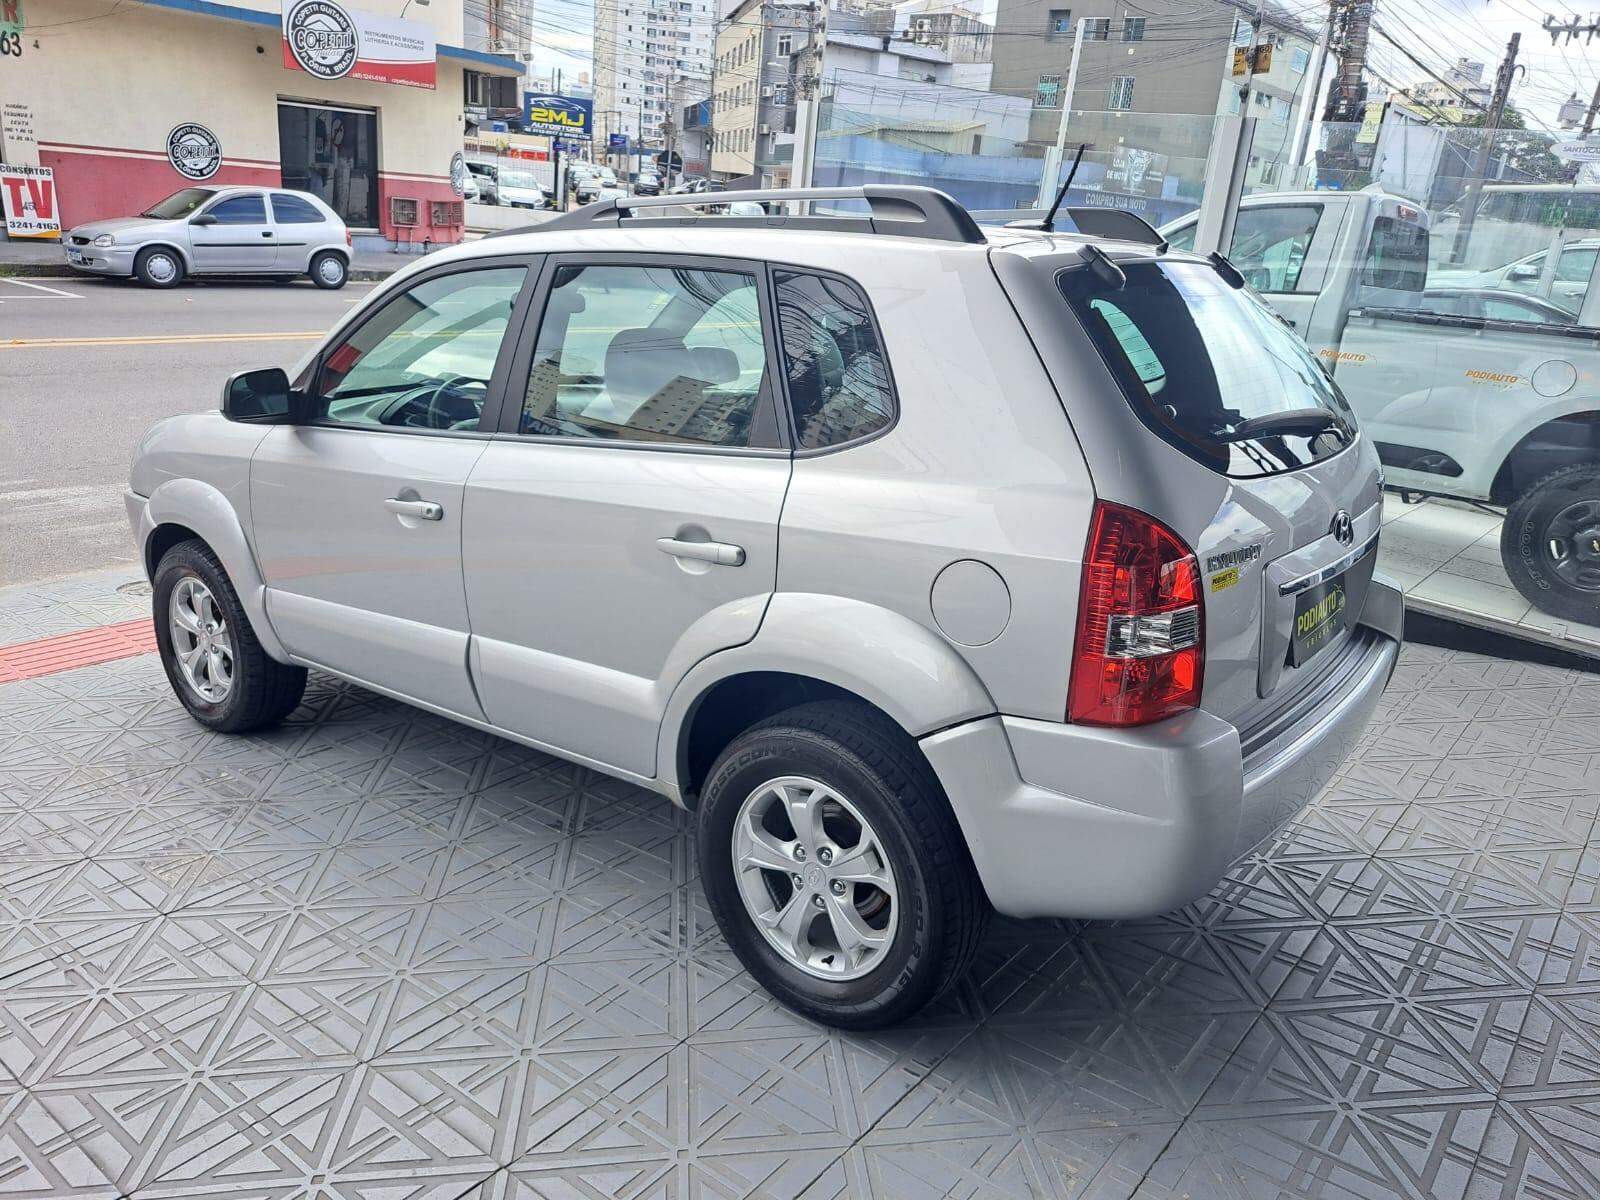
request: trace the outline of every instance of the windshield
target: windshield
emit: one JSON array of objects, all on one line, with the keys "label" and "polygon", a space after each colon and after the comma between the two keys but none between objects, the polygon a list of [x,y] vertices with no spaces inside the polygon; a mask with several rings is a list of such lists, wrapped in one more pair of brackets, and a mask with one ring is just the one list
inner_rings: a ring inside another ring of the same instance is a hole
[{"label": "windshield", "polygon": [[212,189],[198,188],[186,188],[171,195],[139,215],[161,219],[177,219],[191,214],[215,194]]},{"label": "windshield", "polygon": [[1248,290],[1231,288],[1210,264],[1164,261],[1119,264],[1127,282],[1118,288],[1090,267],[1060,271],[1058,285],[1137,414],[1155,433],[1205,465],[1235,477],[1268,475],[1301,467],[1337,453],[1355,439],[1355,422],[1341,394],[1298,337]]}]

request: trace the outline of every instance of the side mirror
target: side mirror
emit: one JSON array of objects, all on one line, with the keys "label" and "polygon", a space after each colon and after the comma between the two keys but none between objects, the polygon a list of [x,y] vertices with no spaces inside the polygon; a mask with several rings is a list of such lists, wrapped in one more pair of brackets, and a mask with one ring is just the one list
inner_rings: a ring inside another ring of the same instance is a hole
[{"label": "side mirror", "polygon": [[1521,281],[1537,280],[1540,276],[1541,272],[1539,268],[1529,264],[1522,264],[1512,268],[1509,273],[1509,278]]},{"label": "side mirror", "polygon": [[191,219],[190,224],[194,226],[213,226],[218,224],[218,218],[213,214],[208,212],[197,215]]},{"label": "side mirror", "polygon": [[299,397],[291,387],[286,373],[282,368],[272,367],[239,372],[229,377],[223,388],[222,413],[230,420],[255,423],[290,423],[296,420]]}]

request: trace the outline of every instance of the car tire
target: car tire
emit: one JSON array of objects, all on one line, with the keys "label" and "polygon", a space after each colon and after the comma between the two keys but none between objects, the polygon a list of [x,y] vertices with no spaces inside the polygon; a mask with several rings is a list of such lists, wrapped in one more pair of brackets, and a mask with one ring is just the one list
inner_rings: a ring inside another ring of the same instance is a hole
[{"label": "car tire", "polygon": [[[904,1020],[940,996],[966,973],[991,912],[966,845],[938,780],[911,738],[879,712],[860,703],[822,702],[796,706],[755,725],[728,745],[711,768],[697,811],[696,844],[702,887],[723,935],[745,968],[777,999],[809,1019],[845,1029],[877,1028]],[[820,813],[807,853],[798,823],[783,820],[798,810]],[[859,881],[867,863],[888,888]],[[768,838],[757,841],[743,833],[759,824]],[[863,928],[879,943],[860,948]]]},{"label": "car tire", "polygon": [[[208,546],[196,538],[174,545],[160,559],[153,578],[153,618],[162,665],[177,696],[197,722],[219,732],[240,733],[276,724],[300,703],[308,679],[305,668],[279,663],[266,654],[253,630],[222,565]],[[197,613],[214,613],[216,629],[204,629],[204,643],[191,626]],[[187,669],[182,656],[205,650]],[[209,651],[220,649],[223,667],[215,668],[218,659]]]},{"label": "car tire", "polygon": [[177,252],[165,247],[150,247],[140,252],[136,257],[133,270],[134,275],[144,286],[161,289],[172,288],[181,282],[186,274],[184,264]]},{"label": "car tire", "polygon": [[322,251],[315,255],[310,262],[308,274],[312,281],[320,288],[327,290],[338,290],[343,288],[348,280],[349,266],[343,255],[333,251]]},{"label": "car tire", "polygon": [[1552,471],[1521,492],[1511,503],[1501,533],[1501,560],[1514,587],[1537,608],[1559,618],[1600,626],[1600,465],[1576,464]]}]

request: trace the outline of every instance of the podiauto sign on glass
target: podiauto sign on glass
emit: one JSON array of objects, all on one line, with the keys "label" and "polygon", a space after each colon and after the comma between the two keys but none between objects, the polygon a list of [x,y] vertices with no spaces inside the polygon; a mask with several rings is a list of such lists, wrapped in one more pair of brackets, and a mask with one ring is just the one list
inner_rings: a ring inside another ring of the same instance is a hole
[{"label": "podiauto sign on glass", "polygon": [[554,94],[524,92],[524,116],[527,132],[531,134],[588,141],[592,136],[593,100],[575,98]]},{"label": "podiauto sign on glass", "polygon": [[335,0],[283,0],[281,13],[283,65],[322,80],[351,79],[432,89],[436,88],[437,48],[432,28],[424,23],[376,15],[359,9],[347,9]]}]

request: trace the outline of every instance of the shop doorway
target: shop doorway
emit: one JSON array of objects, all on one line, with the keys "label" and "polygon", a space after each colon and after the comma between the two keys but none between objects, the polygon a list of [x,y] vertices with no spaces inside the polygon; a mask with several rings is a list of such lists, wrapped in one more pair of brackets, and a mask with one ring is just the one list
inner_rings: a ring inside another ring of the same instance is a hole
[{"label": "shop doorway", "polygon": [[280,101],[278,108],[281,171],[284,187],[311,192],[333,208],[353,230],[377,230],[379,221],[377,114],[372,110]]}]

